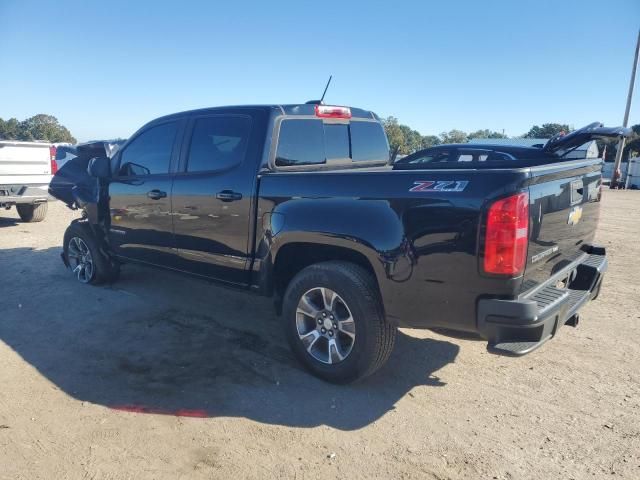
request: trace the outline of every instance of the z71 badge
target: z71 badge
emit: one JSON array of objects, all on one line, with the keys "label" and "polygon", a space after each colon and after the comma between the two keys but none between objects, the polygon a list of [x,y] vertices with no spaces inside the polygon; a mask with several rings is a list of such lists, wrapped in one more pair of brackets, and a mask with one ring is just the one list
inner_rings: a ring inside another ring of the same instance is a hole
[{"label": "z71 badge", "polygon": [[462,192],[467,186],[469,182],[467,181],[450,181],[447,180],[443,181],[415,181],[413,187],[409,189],[409,192]]}]

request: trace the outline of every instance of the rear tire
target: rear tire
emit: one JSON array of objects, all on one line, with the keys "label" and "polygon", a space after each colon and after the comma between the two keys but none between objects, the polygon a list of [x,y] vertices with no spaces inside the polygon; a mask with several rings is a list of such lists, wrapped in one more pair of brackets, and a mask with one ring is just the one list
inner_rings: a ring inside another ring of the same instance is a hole
[{"label": "rear tire", "polygon": [[113,283],[119,276],[119,265],[113,262],[100,248],[90,227],[85,222],[77,222],[71,224],[65,231],[63,243],[63,252],[65,259],[79,282],[95,285],[103,283]]},{"label": "rear tire", "polygon": [[312,265],[299,272],[288,285],[283,300],[283,315],[288,340],[295,355],[313,374],[329,382],[342,384],[356,381],[374,373],[387,361],[393,349],[397,331],[396,327],[387,322],[374,277],[360,266],[348,262],[330,261]]},{"label": "rear tire", "polygon": [[42,202],[44,203],[32,204],[20,204],[16,205],[17,211],[22,221],[32,223],[39,222],[43,221],[46,215],[48,208],[48,202]]}]

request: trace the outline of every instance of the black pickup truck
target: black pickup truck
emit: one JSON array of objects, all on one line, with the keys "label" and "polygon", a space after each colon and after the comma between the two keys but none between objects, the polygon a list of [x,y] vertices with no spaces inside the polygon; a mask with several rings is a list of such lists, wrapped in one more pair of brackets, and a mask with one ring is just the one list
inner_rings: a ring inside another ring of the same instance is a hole
[{"label": "black pickup truck", "polygon": [[110,157],[103,143],[88,144],[78,149],[78,156],[59,170],[50,186],[50,193],[72,208],[83,208],[83,218],[71,224],[65,233],[62,259],[82,283],[114,282],[121,263],[134,262],[185,272],[263,295],[273,296],[294,353],[312,372],[326,380],[345,383],[366,376],[382,366],[392,351],[397,327],[434,328],[478,333],[492,352],[515,355],[526,354],[555,335],[563,324],[577,324],[579,307],[598,294],[607,262],[604,248],[592,244],[599,213],[602,161],[598,159],[567,159],[567,154],[594,137],[628,135],[628,130],[595,124],[549,141],[543,146],[526,148],[466,144],[445,146],[417,153],[390,165],[388,142],[378,117],[368,110],[313,104],[224,107],[185,112],[159,118],[144,126]]}]

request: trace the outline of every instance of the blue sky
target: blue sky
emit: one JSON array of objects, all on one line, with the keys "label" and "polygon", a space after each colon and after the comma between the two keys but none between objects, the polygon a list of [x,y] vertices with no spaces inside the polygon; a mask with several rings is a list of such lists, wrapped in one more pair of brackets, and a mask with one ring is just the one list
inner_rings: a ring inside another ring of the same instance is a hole
[{"label": "blue sky", "polygon": [[[392,115],[424,134],[435,134],[455,128],[469,131],[485,127],[520,136],[534,124],[558,121],[578,127],[595,120],[621,125],[640,16],[640,0],[506,1],[375,2],[371,1],[215,2],[178,0],[171,2],[97,1],[93,2],[0,0],[0,117],[23,119],[37,113],[54,114],[79,140],[128,136],[145,122],[163,114],[207,106],[256,103],[300,103],[319,96],[329,74],[335,75],[325,101],[372,109],[382,116]],[[630,123],[640,123],[640,90],[632,106]]]}]

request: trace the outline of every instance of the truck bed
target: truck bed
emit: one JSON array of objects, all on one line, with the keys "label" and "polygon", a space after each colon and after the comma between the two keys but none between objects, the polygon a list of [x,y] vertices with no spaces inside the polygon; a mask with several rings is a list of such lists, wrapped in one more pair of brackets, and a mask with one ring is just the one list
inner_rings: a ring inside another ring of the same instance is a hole
[{"label": "truck bed", "polygon": [[[268,211],[278,221],[275,232],[265,232],[264,222],[258,222],[256,237],[258,256],[256,266],[266,260],[259,257],[261,243],[267,233],[275,244],[296,240],[343,244],[337,239],[346,239],[379,269],[378,278],[388,315],[401,325],[416,327],[443,327],[476,332],[476,303],[482,297],[513,299],[542,282],[584,253],[581,248],[591,243],[598,219],[601,160],[595,159],[516,168],[393,170],[390,166],[361,169],[302,172],[275,172],[260,176],[258,215]],[[530,196],[530,238],[525,273],[515,278],[498,278],[483,274],[480,262],[483,226],[488,205],[503,195],[526,190]],[[574,226],[567,224],[567,217],[575,204],[583,208],[581,221]],[[580,199],[572,198],[577,190],[583,191]],[[554,254],[539,255],[552,248]],[[420,190],[431,181],[433,186]]]}]

